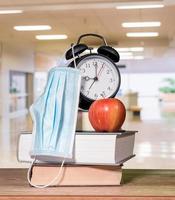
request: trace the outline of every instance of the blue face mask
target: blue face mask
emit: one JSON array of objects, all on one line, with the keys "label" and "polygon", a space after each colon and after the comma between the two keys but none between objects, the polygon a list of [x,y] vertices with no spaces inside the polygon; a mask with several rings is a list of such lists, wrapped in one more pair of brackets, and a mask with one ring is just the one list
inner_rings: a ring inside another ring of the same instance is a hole
[{"label": "blue face mask", "polygon": [[[51,185],[60,177],[63,166],[65,159],[69,159],[73,157],[73,149],[76,126],[79,99],[81,79],[80,73],[78,69],[63,67],[55,67],[49,72],[48,76],[48,80],[44,92],[31,107],[30,110],[33,121],[33,147],[31,153],[31,157],[34,159],[28,171],[27,178],[29,183],[33,186],[39,188],[44,188]],[[52,162],[59,161],[59,163],[61,158],[62,162],[59,172],[55,178],[54,176],[52,181],[46,185],[43,186],[33,185],[30,180],[31,171],[35,160],[48,161]]]},{"label": "blue face mask", "polygon": [[44,93],[40,96],[38,100],[31,106],[30,110],[32,117],[34,125],[33,126],[33,136],[34,134],[33,148],[31,152],[31,157],[39,160],[46,161],[57,161],[61,158],[65,159],[68,158],[72,158],[75,132],[76,128],[76,124],[78,108],[81,78],[80,73],[78,69],[69,68],[65,67],[56,67],[49,72],[48,79]]}]

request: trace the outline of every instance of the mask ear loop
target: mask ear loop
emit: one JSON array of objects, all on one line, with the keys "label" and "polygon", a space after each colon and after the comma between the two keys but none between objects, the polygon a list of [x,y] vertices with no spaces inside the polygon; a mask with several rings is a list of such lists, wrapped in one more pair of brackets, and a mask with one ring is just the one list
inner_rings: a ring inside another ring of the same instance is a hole
[{"label": "mask ear loop", "polygon": [[[72,42],[71,46],[73,58],[74,66],[76,69],[77,67],[75,56],[74,46],[75,46]],[[62,62],[63,62],[65,57],[65,52],[61,57],[56,63],[57,68],[59,66],[61,66]]]},{"label": "mask ear loop", "polygon": [[71,45],[72,53],[73,57],[74,67],[77,68],[77,66],[75,57],[74,46],[76,45],[72,44]]},{"label": "mask ear loop", "polygon": [[62,176],[59,175],[61,175],[63,168],[63,164],[64,166],[65,158],[62,162],[60,168],[57,175],[47,184],[42,186],[33,184],[31,183],[31,179],[30,178],[33,166],[36,160],[37,159],[34,159],[31,164],[28,170],[27,175],[27,179],[30,185],[36,188],[42,189],[50,186],[57,180]]}]

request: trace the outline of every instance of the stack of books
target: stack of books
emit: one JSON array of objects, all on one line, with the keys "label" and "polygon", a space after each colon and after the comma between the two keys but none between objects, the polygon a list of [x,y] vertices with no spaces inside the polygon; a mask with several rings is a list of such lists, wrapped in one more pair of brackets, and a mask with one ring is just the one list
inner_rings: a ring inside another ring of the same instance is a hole
[{"label": "stack of books", "polygon": [[[78,115],[77,129],[75,137],[74,149],[73,154],[73,158],[66,160],[63,169],[61,179],[56,181],[51,185],[56,186],[86,186],[109,185],[120,185],[122,176],[122,169],[123,163],[135,156],[133,153],[135,139],[135,135],[136,131],[122,131],[114,133],[113,132],[109,133],[95,132],[91,126],[88,117],[88,113],[80,111]],[[31,175],[31,183],[35,185],[44,185],[48,183],[57,175],[60,168],[58,163],[36,163],[33,167]],[[25,132],[20,135],[18,147],[18,160],[22,162],[31,162],[32,160],[29,153],[32,143],[32,136],[31,132]]]}]

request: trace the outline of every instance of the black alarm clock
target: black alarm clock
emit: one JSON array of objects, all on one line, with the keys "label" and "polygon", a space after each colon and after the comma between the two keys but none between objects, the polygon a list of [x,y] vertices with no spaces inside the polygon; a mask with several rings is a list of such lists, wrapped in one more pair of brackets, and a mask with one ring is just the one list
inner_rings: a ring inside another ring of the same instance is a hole
[{"label": "black alarm clock", "polygon": [[[121,80],[119,69],[115,63],[119,61],[120,57],[117,51],[112,47],[107,45],[106,40],[101,35],[93,34],[85,34],[80,36],[76,44],[71,47],[66,53],[65,56],[67,60],[72,59],[74,60],[69,64],[69,67],[75,67],[79,69],[81,73],[81,82],[80,99],[79,106],[81,109],[88,110],[90,106],[95,100],[105,98],[111,98],[115,97],[119,89]],[[100,38],[103,42],[103,45],[98,48],[96,53],[92,53],[92,48],[87,46],[88,45],[79,42],[84,37],[88,36],[92,36]],[[83,54],[86,50],[90,50],[87,54]]]}]

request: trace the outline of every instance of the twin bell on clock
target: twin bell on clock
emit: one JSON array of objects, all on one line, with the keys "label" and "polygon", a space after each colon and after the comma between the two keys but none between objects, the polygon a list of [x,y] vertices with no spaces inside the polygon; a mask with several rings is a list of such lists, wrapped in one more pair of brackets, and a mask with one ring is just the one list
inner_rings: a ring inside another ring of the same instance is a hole
[{"label": "twin bell on clock", "polygon": [[[115,49],[110,46],[108,46],[106,40],[101,35],[93,34],[84,34],[79,37],[77,43],[71,46],[71,48],[66,52],[65,56],[67,60],[73,59],[73,61],[69,63],[69,67],[75,67],[79,69],[81,73],[81,78],[82,76],[81,82],[80,99],[79,106],[81,109],[88,110],[90,106],[95,100],[105,98],[111,98],[115,97],[119,89],[121,80],[120,73],[116,64],[119,61],[120,57],[118,53]],[[102,40],[103,44],[99,46],[96,53],[92,53],[92,47],[88,47],[85,43],[80,43],[81,39],[85,37],[89,37],[90,36],[95,37]]]}]

